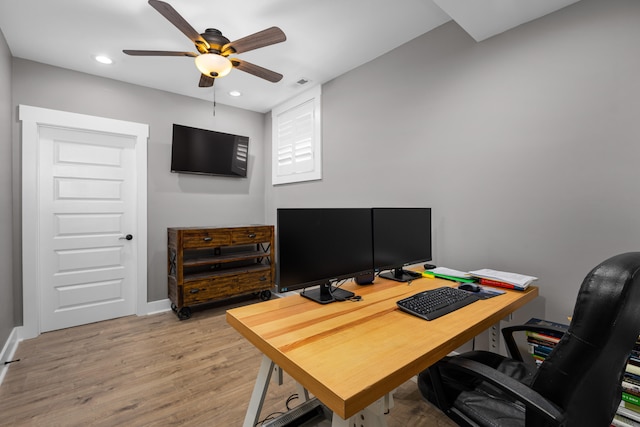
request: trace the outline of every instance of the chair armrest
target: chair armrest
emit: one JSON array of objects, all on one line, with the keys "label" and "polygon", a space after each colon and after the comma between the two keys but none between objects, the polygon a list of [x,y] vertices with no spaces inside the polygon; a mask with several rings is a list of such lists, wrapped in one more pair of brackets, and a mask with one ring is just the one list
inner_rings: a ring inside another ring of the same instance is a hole
[{"label": "chair armrest", "polygon": [[528,408],[543,416],[555,425],[560,426],[564,425],[565,421],[565,415],[557,407],[534,390],[514,379],[494,369],[479,362],[461,357],[452,357],[452,358],[440,361],[439,364],[462,371],[480,378],[490,383],[522,403]]},{"label": "chair armrest", "polygon": [[528,324],[530,325],[523,324],[521,325],[515,325],[503,328],[501,331],[508,351],[510,356],[514,359],[522,362],[524,360],[520,351],[515,342],[513,333],[519,331],[530,331],[544,333],[555,333],[564,334],[566,331],[562,329],[551,326],[536,325]]}]

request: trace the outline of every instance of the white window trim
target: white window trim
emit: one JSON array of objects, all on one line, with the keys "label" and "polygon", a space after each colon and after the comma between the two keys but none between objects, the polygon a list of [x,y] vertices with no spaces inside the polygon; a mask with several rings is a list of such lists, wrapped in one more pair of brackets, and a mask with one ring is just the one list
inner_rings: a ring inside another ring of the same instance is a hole
[{"label": "white window trim", "polygon": [[[321,169],[321,141],[321,86],[318,85],[275,107],[272,111],[272,185],[276,185],[304,181],[318,180],[322,178]],[[280,147],[279,132],[281,120],[283,115],[297,108],[308,108],[307,112],[312,114],[310,149],[310,154],[312,157],[311,164],[305,163],[303,171],[296,168],[295,161],[287,167],[281,167],[279,161],[279,151]]]}]

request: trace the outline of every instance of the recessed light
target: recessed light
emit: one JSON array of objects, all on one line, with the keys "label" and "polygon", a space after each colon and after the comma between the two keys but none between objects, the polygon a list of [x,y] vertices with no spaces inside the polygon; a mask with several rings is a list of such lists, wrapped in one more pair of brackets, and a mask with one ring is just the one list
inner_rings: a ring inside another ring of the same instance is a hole
[{"label": "recessed light", "polygon": [[102,55],[97,55],[96,57],[95,55],[95,60],[103,64],[107,64],[108,65],[113,63],[113,60],[110,58],[106,56]]},{"label": "recessed light", "polygon": [[242,95],[241,92],[240,92],[236,90],[233,90],[229,92],[229,95],[234,97],[238,97]]}]

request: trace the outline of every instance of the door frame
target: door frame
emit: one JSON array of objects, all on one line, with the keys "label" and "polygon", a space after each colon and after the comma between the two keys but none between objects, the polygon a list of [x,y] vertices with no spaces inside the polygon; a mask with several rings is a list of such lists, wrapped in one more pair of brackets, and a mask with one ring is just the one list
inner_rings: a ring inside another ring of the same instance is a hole
[{"label": "door frame", "polygon": [[23,305],[23,325],[20,329],[20,339],[34,338],[40,334],[40,314],[39,251],[40,233],[38,228],[39,220],[39,188],[38,184],[39,142],[39,128],[43,126],[94,131],[128,136],[135,138],[135,147],[136,215],[137,265],[134,271],[133,283],[136,287],[134,306],[138,316],[147,314],[147,141],[149,133],[148,125],[144,124],[35,107],[19,104],[18,118],[22,123],[22,273]]}]

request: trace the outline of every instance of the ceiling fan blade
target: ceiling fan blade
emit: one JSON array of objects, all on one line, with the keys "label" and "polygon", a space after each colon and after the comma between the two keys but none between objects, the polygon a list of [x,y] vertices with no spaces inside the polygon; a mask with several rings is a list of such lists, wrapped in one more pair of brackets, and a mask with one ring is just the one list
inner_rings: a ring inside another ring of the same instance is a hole
[{"label": "ceiling fan blade", "polygon": [[286,36],[280,28],[276,27],[272,27],[253,34],[227,44],[222,47],[222,55],[227,56],[233,53],[241,53],[267,46],[282,42],[286,40]]},{"label": "ceiling fan blade", "polygon": [[201,74],[200,80],[198,86],[201,87],[210,87],[214,85],[215,78]]},{"label": "ceiling fan blade", "polygon": [[168,3],[158,0],[149,0],[148,3],[183,33],[193,42],[201,53],[206,53],[210,47],[207,41]]},{"label": "ceiling fan blade", "polygon": [[279,82],[283,77],[283,75],[267,69],[245,61],[235,58],[231,58],[232,65],[236,68],[240,70],[272,82]]},{"label": "ceiling fan blade", "polygon": [[185,52],[167,51],[145,50],[123,50],[124,54],[135,56],[178,56],[195,57],[199,56],[196,52]]}]

